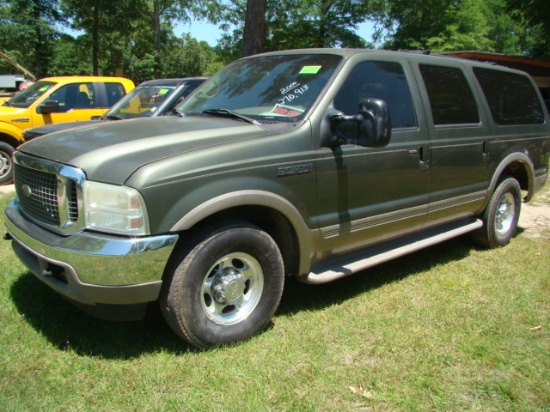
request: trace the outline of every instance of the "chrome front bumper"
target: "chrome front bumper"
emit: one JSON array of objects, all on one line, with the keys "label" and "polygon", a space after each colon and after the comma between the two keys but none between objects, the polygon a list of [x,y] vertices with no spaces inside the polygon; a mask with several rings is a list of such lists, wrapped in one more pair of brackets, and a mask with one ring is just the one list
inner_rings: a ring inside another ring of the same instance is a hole
[{"label": "chrome front bumper", "polygon": [[126,305],[139,304],[154,301],[158,298],[161,289],[163,272],[170,255],[178,239],[178,235],[164,235],[141,238],[126,238],[91,232],[81,232],[65,237],[43,229],[20,214],[16,199],[5,208],[6,226],[14,251],[22,262],[31,270],[33,274],[57,292],[67,298],[85,305],[107,304],[114,305]]}]

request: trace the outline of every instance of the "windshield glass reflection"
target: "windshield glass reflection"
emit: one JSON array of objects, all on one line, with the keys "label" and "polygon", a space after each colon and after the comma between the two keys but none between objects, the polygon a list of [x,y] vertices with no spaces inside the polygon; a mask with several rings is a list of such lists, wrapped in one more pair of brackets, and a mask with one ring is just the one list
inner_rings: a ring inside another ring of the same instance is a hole
[{"label": "windshield glass reflection", "polygon": [[205,110],[209,116],[222,109],[258,120],[294,121],[303,119],[315,102],[342,59],[340,56],[317,54],[293,54],[291,55],[263,56],[237,61],[223,69],[215,75],[178,107],[178,111],[191,115],[204,115]]},{"label": "windshield glass reflection", "polygon": [[128,119],[140,117],[148,117],[153,116],[162,103],[175,89],[175,87],[169,86],[145,86],[134,89],[104,114],[103,118],[114,119]]}]

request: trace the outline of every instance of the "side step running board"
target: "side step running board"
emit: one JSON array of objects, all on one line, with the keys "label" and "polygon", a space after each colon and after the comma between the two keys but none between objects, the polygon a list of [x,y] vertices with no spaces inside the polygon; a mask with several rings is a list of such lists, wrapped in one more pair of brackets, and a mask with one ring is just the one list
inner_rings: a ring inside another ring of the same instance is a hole
[{"label": "side step running board", "polygon": [[436,244],[472,231],[483,226],[482,221],[478,219],[459,223],[444,227],[419,233],[412,237],[398,240],[394,242],[389,242],[376,247],[366,248],[361,255],[355,254],[350,258],[350,256],[315,267],[313,271],[298,278],[301,282],[312,284],[318,284],[327,283],[399,257]]}]

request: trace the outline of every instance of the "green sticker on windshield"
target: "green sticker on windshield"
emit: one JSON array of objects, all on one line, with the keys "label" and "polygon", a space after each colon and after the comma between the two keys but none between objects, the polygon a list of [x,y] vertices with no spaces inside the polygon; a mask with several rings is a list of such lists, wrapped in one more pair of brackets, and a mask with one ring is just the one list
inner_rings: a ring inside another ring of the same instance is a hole
[{"label": "green sticker on windshield", "polygon": [[304,66],[299,73],[300,74],[317,74],[319,70],[320,70],[322,66]]},{"label": "green sticker on windshield", "polygon": [[161,95],[163,95],[169,92],[169,89],[162,89],[160,90],[159,90],[158,94]]}]

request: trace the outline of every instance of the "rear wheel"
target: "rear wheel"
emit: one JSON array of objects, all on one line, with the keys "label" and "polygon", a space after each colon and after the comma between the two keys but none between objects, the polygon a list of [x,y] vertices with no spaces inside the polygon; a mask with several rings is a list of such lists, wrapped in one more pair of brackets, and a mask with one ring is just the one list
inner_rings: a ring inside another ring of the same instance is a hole
[{"label": "rear wheel", "polygon": [[12,182],[13,178],[13,158],[14,148],[8,144],[4,142],[0,142],[0,184],[8,184]]},{"label": "rear wheel", "polygon": [[521,190],[519,184],[515,178],[505,178],[498,184],[482,217],[484,226],[473,233],[474,240],[481,245],[485,247],[494,248],[503,246],[509,243],[516,231],[521,209]]},{"label": "rear wheel", "polygon": [[246,339],[262,330],[270,320],[278,305],[282,294],[284,279],[284,271],[282,257],[276,244],[268,234],[256,227],[243,222],[205,231],[197,237],[192,247],[183,252],[178,263],[166,281],[161,298],[161,306],[165,318],[174,331],[194,346],[207,347],[236,342]]}]

